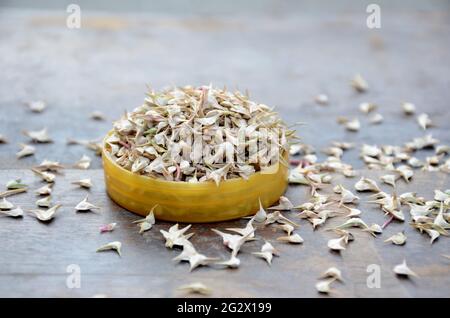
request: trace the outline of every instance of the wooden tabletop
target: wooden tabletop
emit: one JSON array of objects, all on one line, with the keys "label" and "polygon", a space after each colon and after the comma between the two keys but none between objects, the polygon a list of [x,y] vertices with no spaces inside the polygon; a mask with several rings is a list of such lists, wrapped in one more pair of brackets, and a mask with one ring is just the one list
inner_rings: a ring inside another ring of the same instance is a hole
[{"label": "wooden tabletop", "polygon": [[[446,60],[449,54],[450,8],[444,1],[427,5],[417,4],[404,8],[382,1],[382,29],[371,30],[366,27],[365,4],[329,9],[306,2],[307,6],[288,1],[280,7],[267,0],[254,12],[248,7],[233,15],[227,8],[209,14],[145,10],[109,13],[87,10],[82,13],[82,29],[67,29],[65,8],[48,10],[5,8],[0,9],[0,132],[10,141],[0,146],[0,184],[19,177],[30,186],[30,191],[8,198],[11,202],[25,209],[35,208],[34,190],[43,184],[29,169],[44,159],[57,160],[68,167],[56,180],[52,201],[63,204],[53,221],[46,225],[27,215],[22,219],[0,217],[0,297],[164,297],[185,296],[176,287],[199,280],[213,290],[212,297],[319,297],[314,286],[320,274],[330,266],[337,266],[343,273],[344,283],[333,283],[335,297],[450,297],[450,260],[441,254],[449,254],[449,238],[441,237],[431,246],[428,237],[405,223],[392,222],[378,238],[354,229],[355,240],[340,254],[330,252],[326,243],[334,235],[326,229],[343,222],[344,218],[333,218],[315,232],[308,222],[289,212],[287,216],[301,225],[298,232],[306,242],[296,246],[276,242],[281,230],[271,226],[257,230],[259,240],[245,244],[240,254],[241,267],[237,270],[202,267],[190,272],[187,264],[174,264],[172,260],[180,251],[166,249],[159,231],[172,225],[159,221],[152,230],[140,235],[134,222],[138,217],[113,203],[105,192],[100,158],[82,146],[67,145],[67,139],[93,139],[102,137],[125,109],[130,110],[142,103],[147,83],[157,88],[173,84],[209,84],[249,90],[253,99],[275,106],[288,123],[304,122],[297,130],[303,141],[319,150],[336,140],[356,142],[357,147],[344,155],[343,160],[358,169],[359,175],[377,179],[384,172],[366,170],[358,155],[361,144],[399,145],[423,134],[414,118],[405,118],[399,105],[404,101],[415,103],[419,112],[427,112],[436,125],[428,131],[443,144],[450,144],[450,116],[448,110],[450,95],[450,67]],[[194,244],[199,251],[211,257],[227,258],[229,254],[218,237],[210,229],[245,225],[245,219],[215,224],[197,224],[192,226]],[[450,176],[444,173],[416,171],[411,183],[398,182],[398,192],[414,191],[430,200],[434,189],[450,189]],[[54,143],[36,145],[37,155],[17,160],[18,143],[29,141],[21,130],[34,130],[47,127]],[[357,106],[364,101],[376,103],[385,120],[381,125],[370,125]],[[250,253],[260,249],[264,238],[281,250],[271,267]],[[367,195],[362,194],[360,208],[367,223],[382,223],[387,219],[380,210],[367,203]],[[363,126],[357,134],[346,131],[336,121],[337,116],[359,117]],[[349,79],[359,72],[369,81],[370,89],[366,94],[356,94],[349,85]],[[286,194],[295,205],[309,200],[309,188],[291,185]],[[405,259],[420,278],[400,279],[391,270]],[[102,209],[95,213],[75,213],[74,206],[86,195]],[[372,264],[380,266],[381,288],[369,288],[367,267]],[[110,241],[122,241],[122,258],[113,252],[95,253],[98,247]],[[73,265],[81,270],[81,288],[68,288],[66,283]],[[49,104],[42,114],[31,113],[23,103],[40,99]],[[383,241],[403,229],[408,238],[405,246],[394,246]],[[85,171],[70,168],[84,153],[93,158],[92,167]],[[80,189],[70,183],[83,177],[91,177],[95,185],[89,190]],[[356,180],[334,175],[332,183],[352,188]],[[313,97],[326,92],[331,100],[328,106],[315,105]],[[111,233],[99,234],[99,226],[116,221],[119,227]],[[95,122],[88,117],[94,109],[104,112],[108,120]],[[432,152],[422,151],[417,155],[422,158]]]}]

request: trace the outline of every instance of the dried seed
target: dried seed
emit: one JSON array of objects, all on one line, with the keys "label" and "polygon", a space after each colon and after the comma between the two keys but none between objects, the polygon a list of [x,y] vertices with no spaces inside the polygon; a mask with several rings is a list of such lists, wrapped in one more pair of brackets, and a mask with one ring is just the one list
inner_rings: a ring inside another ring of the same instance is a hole
[{"label": "dried seed", "polygon": [[100,233],[111,232],[117,227],[117,223],[111,223],[104,225],[100,226],[99,231],[100,229]]},{"label": "dried seed", "polygon": [[444,229],[450,229],[450,224],[445,220],[443,216],[444,208],[444,204],[442,201],[440,204],[440,209],[438,214],[435,219],[433,223],[434,225]]},{"label": "dried seed", "polygon": [[287,236],[290,236],[294,230],[295,228],[291,224],[285,223],[278,226],[279,227],[289,235]]},{"label": "dried seed", "polygon": [[350,131],[355,132],[359,131],[361,126],[361,125],[358,119],[356,118],[349,121],[345,124],[345,128]]},{"label": "dried seed", "polygon": [[411,103],[406,102],[402,104],[402,107],[404,114],[409,115],[410,115],[414,114],[416,109],[415,105]]},{"label": "dried seed", "polygon": [[35,169],[43,171],[53,171],[57,172],[62,169],[64,168],[60,163],[56,161],[52,161],[45,159],[39,164],[40,165],[34,167]]},{"label": "dried seed", "polygon": [[219,260],[216,258],[211,258],[197,252],[193,245],[190,243],[183,245],[183,251],[176,257],[172,260],[178,262],[182,261],[186,261],[190,263],[190,272],[194,269],[199,266],[206,266]]},{"label": "dried seed", "polygon": [[315,97],[315,99],[316,103],[320,105],[327,105],[329,103],[329,99],[327,95],[323,94],[320,94]]},{"label": "dried seed", "polygon": [[40,221],[47,222],[53,219],[57,210],[57,209],[61,207],[61,204],[58,204],[46,210],[34,209],[36,210],[30,210],[29,212],[33,214],[36,218],[40,220]]},{"label": "dried seed", "polygon": [[420,127],[424,130],[425,130],[432,125],[432,122],[428,115],[429,114],[423,113],[417,117],[417,121]]},{"label": "dried seed", "polygon": [[361,192],[363,191],[380,192],[380,190],[375,181],[372,180],[368,178],[362,177],[354,186],[356,190]]},{"label": "dried seed", "polygon": [[9,210],[0,210],[0,214],[2,214],[11,217],[22,217],[23,215],[24,214],[22,209],[18,206],[17,208]]},{"label": "dried seed", "polygon": [[84,212],[96,209],[100,209],[100,207],[96,206],[89,202],[88,201],[88,196],[87,196],[75,206],[75,210],[77,211]]},{"label": "dried seed", "polygon": [[188,240],[193,234],[193,233],[186,235],[183,234],[188,231],[190,229],[191,225],[189,225],[181,229],[178,228],[178,224],[174,224],[176,225],[171,226],[168,231],[162,230],[161,228],[160,232],[166,240],[165,245],[165,246],[169,248],[173,248],[173,246],[179,246],[192,245]]},{"label": "dried seed", "polygon": [[75,181],[71,182],[72,184],[79,185],[81,187],[86,188],[88,189],[92,187],[92,183],[90,178],[85,178],[87,179],[82,179]]},{"label": "dried seed", "polygon": [[49,196],[47,196],[41,199],[39,199],[36,201],[36,205],[39,207],[47,207],[47,208],[51,206],[51,197]]},{"label": "dried seed", "polygon": [[74,168],[80,169],[84,169],[85,170],[89,168],[91,163],[91,158],[86,155],[83,155],[81,159],[75,163]]},{"label": "dried seed", "polygon": [[304,242],[303,238],[298,234],[294,234],[292,235],[285,236],[279,237],[276,239],[279,241],[286,242],[296,244],[300,244]]},{"label": "dried seed", "polygon": [[346,189],[341,185],[340,186],[340,191],[341,199],[339,204],[342,206],[344,202],[345,203],[354,203],[358,201],[359,201],[359,197],[353,194],[350,190]]},{"label": "dried seed", "polygon": [[396,184],[395,184],[397,177],[397,176],[389,174],[390,175],[385,175],[380,177],[380,178],[383,182],[392,186],[395,188]]},{"label": "dried seed", "polygon": [[346,238],[347,237],[343,236],[342,237],[334,239],[330,239],[327,244],[328,248],[335,251],[345,250],[346,248],[344,244],[345,244]]},{"label": "dried seed", "polygon": [[36,194],[41,195],[47,195],[51,194],[52,190],[53,183],[49,183],[41,187],[35,191]]},{"label": "dried seed", "polygon": [[267,209],[273,210],[277,210],[286,211],[290,210],[294,208],[294,206],[289,200],[287,197],[281,196],[279,199],[279,204],[275,206],[270,207]]},{"label": "dried seed", "polygon": [[366,114],[370,113],[371,112],[377,108],[376,104],[365,102],[363,104],[362,102],[359,106],[360,111]]},{"label": "dried seed", "polygon": [[8,201],[7,201],[5,197],[3,197],[3,198],[0,202],[0,210],[10,210],[14,208],[14,205]]},{"label": "dried seed", "polygon": [[258,211],[254,216],[253,219],[257,222],[261,223],[265,221],[267,217],[267,214],[262,205],[260,199],[259,202],[259,207],[260,207]]},{"label": "dried seed", "polygon": [[424,230],[430,237],[430,244],[434,244],[433,243],[440,235],[441,234],[437,231],[432,229],[426,229]]},{"label": "dried seed", "polygon": [[265,244],[262,246],[261,251],[262,252],[253,252],[252,254],[258,257],[265,259],[268,264],[270,265],[274,255],[277,256],[278,254],[278,252],[269,242],[265,241]]},{"label": "dried seed", "polygon": [[331,288],[330,287],[331,283],[335,281],[335,279],[334,278],[326,280],[320,281],[315,285],[315,286],[318,292],[328,294],[331,292]]},{"label": "dried seed", "polygon": [[113,241],[102,246],[97,249],[96,252],[100,252],[104,251],[113,250],[117,252],[120,257],[121,257],[121,251],[122,243],[118,241]]},{"label": "dried seed", "polygon": [[406,260],[403,260],[403,263],[400,264],[395,266],[393,270],[397,275],[407,276],[411,276],[418,277],[418,275],[411,270],[409,268],[406,263]]},{"label": "dried seed", "polygon": [[240,260],[236,257],[233,255],[232,255],[229,260],[218,262],[214,264],[221,265],[231,268],[238,268],[240,264]]},{"label": "dried seed", "polygon": [[53,174],[45,171],[41,171],[34,168],[30,169],[38,176],[43,180],[49,183],[53,183],[55,180],[56,176]]},{"label": "dried seed", "polygon": [[335,228],[336,229],[343,229],[353,227],[358,227],[364,229],[369,229],[368,225],[361,219],[359,218],[350,218],[350,219]]},{"label": "dried seed", "polygon": [[90,117],[91,119],[100,121],[105,120],[105,116],[104,115],[101,111],[93,111],[90,115]]},{"label": "dried seed", "polygon": [[353,78],[351,82],[352,87],[353,87],[357,92],[362,93],[367,91],[369,87],[367,82],[360,74],[356,74]]},{"label": "dried seed", "polygon": [[437,147],[436,146],[435,153],[436,155],[440,155],[444,154],[445,155],[450,154],[450,146],[445,145],[441,145]]},{"label": "dried seed", "polygon": [[402,165],[396,168],[398,169],[394,170],[399,173],[403,179],[407,182],[409,182],[411,178],[412,178],[414,174],[413,170],[409,167],[405,165]]},{"label": "dried seed", "polygon": [[295,227],[298,227],[299,225],[282,215],[280,211],[275,211],[272,213],[268,214],[265,222],[264,225],[268,225],[276,222],[279,223],[287,223]]},{"label": "dried seed", "polygon": [[384,118],[381,114],[377,113],[373,115],[372,115],[369,120],[370,123],[373,124],[381,124],[383,122]]},{"label": "dried seed", "polygon": [[35,154],[36,148],[32,146],[25,144],[20,144],[21,149],[20,151],[16,153],[16,155],[18,159],[22,158],[26,156],[30,156]]},{"label": "dried seed", "polygon": [[17,189],[9,190],[1,192],[0,193],[0,198],[8,197],[9,196],[21,193],[26,192],[28,188],[21,188]]},{"label": "dried seed", "polygon": [[330,267],[322,274],[320,278],[333,278],[340,281],[343,281],[341,271],[335,267]]},{"label": "dried seed", "polygon": [[254,238],[254,233],[255,229],[253,225],[253,218],[249,220],[245,228],[226,228],[226,230],[240,234],[242,236],[250,238]]},{"label": "dried seed", "polygon": [[405,244],[405,243],[407,239],[406,235],[402,232],[400,232],[398,233],[393,235],[384,241],[385,242],[391,242],[396,245],[401,245]]},{"label": "dried seed", "polygon": [[27,188],[27,185],[21,182],[21,179],[15,179],[8,181],[6,184],[6,188],[9,190],[25,188]]},{"label": "dried seed", "polygon": [[205,285],[204,284],[199,282],[194,282],[196,283],[192,283],[178,287],[178,291],[179,290],[185,291],[189,293],[194,293],[204,295],[208,295],[212,293],[211,289],[210,289]]},{"label": "dried seed", "polygon": [[27,103],[28,107],[32,112],[39,113],[43,112],[46,108],[47,105],[46,104],[44,101],[32,101]]},{"label": "dried seed", "polygon": [[362,213],[361,212],[359,209],[353,208],[348,207],[344,205],[341,205],[350,212],[345,216],[347,217],[353,217],[358,216]]},{"label": "dried seed", "polygon": [[254,231],[244,236],[232,234],[225,233],[220,231],[216,229],[210,229],[217,234],[222,237],[223,243],[225,246],[229,248],[232,252],[232,256],[236,256],[238,253],[241,247],[246,241],[252,240],[254,239],[249,237],[254,233]]},{"label": "dried seed", "polygon": [[49,136],[47,130],[47,128],[43,128],[42,130],[34,131],[24,131],[24,134],[30,138],[34,142],[43,143],[47,143],[52,142],[52,140]]}]

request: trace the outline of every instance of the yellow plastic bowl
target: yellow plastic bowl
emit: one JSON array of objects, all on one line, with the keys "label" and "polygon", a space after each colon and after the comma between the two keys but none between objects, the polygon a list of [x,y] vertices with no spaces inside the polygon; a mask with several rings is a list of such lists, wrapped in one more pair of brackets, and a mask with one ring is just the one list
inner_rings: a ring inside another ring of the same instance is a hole
[{"label": "yellow plastic bowl", "polygon": [[[158,205],[154,211],[156,219],[186,223],[195,223],[216,222],[234,219],[254,214],[259,208],[259,198],[264,207],[272,206],[285,191],[287,186],[288,168],[282,164],[273,167],[273,173],[263,173],[259,172],[251,176],[248,180],[242,179],[232,179],[220,182],[219,187],[213,181],[194,183],[175,181],[168,181],[135,174],[123,168],[114,162],[104,143],[102,155],[106,187],[109,196],[118,204],[128,210],[143,216],[147,215],[153,206]],[[285,154],[286,160],[289,155]]]}]

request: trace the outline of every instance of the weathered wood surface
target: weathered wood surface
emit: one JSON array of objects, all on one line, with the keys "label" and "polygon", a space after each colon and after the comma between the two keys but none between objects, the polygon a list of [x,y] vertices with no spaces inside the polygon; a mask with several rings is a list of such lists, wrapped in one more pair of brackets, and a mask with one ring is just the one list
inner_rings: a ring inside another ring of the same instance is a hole
[{"label": "weathered wood surface", "polygon": [[[301,6],[291,3],[269,14],[270,2],[254,16],[248,10],[235,16],[220,14],[203,17],[146,12],[109,15],[89,12],[83,13],[84,25],[79,31],[65,28],[65,11],[34,11],[5,9],[0,11],[0,111],[0,130],[11,142],[0,146],[0,185],[12,178],[22,177],[32,188],[29,193],[18,195],[9,199],[26,209],[33,208],[36,198],[32,190],[43,184],[27,169],[45,159],[58,160],[69,166],[85,153],[95,157],[82,147],[66,145],[66,138],[91,139],[103,136],[124,109],[131,109],[142,102],[146,82],[158,87],[170,84],[196,84],[209,83],[249,89],[255,99],[275,106],[289,123],[301,121],[308,124],[298,129],[304,141],[320,149],[334,140],[349,140],[358,143],[399,145],[422,134],[414,119],[403,117],[398,104],[405,100],[416,103],[419,111],[427,112],[437,125],[429,131],[444,144],[450,144],[449,85],[449,64],[444,62],[449,53],[449,42],[443,40],[450,30],[449,7],[447,2],[437,2],[424,10],[383,5],[383,26],[381,30],[368,30],[365,24],[365,5],[330,12],[317,8],[308,16]],[[169,223],[159,223],[149,232],[139,235],[132,221],[138,218],[114,204],[105,193],[100,158],[95,158],[91,169],[86,171],[68,169],[57,178],[53,201],[64,204],[54,221],[46,225],[27,215],[22,219],[0,218],[0,296],[13,297],[89,297],[94,295],[150,297],[182,296],[175,287],[189,282],[202,281],[214,290],[213,296],[318,297],[314,286],[320,273],[331,265],[343,270],[345,284],[335,283],[336,296],[347,297],[450,297],[450,261],[440,255],[449,253],[449,238],[440,238],[431,246],[428,237],[415,231],[406,223],[391,223],[381,237],[375,239],[355,229],[356,240],[341,255],[329,252],[325,242],[334,235],[324,229],[342,222],[342,218],[331,219],[324,228],[313,231],[309,223],[296,219],[295,212],[287,215],[301,224],[299,232],[306,242],[300,246],[277,244],[282,256],[275,258],[271,267],[249,253],[259,250],[262,240],[246,244],[240,255],[242,266],[237,270],[200,268],[190,273],[186,264],[172,264],[171,259],[179,253],[165,248],[158,229],[170,227]],[[193,226],[193,242],[204,254],[226,258],[228,254],[221,242],[209,229],[243,225],[244,220],[217,224]],[[412,183],[399,185],[398,192],[415,191],[431,200],[434,189],[450,189],[449,175],[441,173],[417,173]],[[28,139],[19,132],[24,129],[37,129],[48,126],[55,143],[37,146],[37,156],[15,160],[18,143]],[[381,126],[370,126],[357,108],[361,101],[376,102],[386,121]],[[349,77],[359,71],[368,79],[371,89],[366,95],[356,95],[348,86]],[[360,117],[364,128],[358,133],[348,133],[334,121],[340,115]],[[404,259],[422,278],[410,280],[398,279],[390,270]],[[369,289],[366,285],[368,264],[381,265],[381,289]],[[81,267],[81,289],[66,288],[67,268],[72,263]],[[91,201],[103,207],[99,213],[76,213],[73,208],[88,192]],[[366,195],[361,195],[365,221],[381,224],[385,219],[381,211],[364,203]],[[94,253],[97,247],[111,240],[123,241],[123,258],[114,253]],[[31,114],[21,103],[35,99],[45,99],[50,107],[42,114]],[[308,201],[308,188],[291,186],[286,195],[295,203]],[[405,246],[394,246],[383,242],[388,236],[404,229],[408,239]],[[93,178],[95,186],[89,191],[76,188],[70,182],[84,176]],[[313,97],[322,91],[330,95],[330,106],[321,107],[314,104]],[[282,233],[273,226],[260,230],[260,236],[272,241]],[[355,148],[344,155],[344,161],[363,167]],[[98,234],[98,226],[117,221],[120,226],[112,233]],[[89,121],[89,113],[98,108],[108,116],[105,122]],[[355,180],[341,180],[337,175],[332,184],[342,183],[350,189]],[[381,172],[360,170],[361,175],[376,178]]]}]

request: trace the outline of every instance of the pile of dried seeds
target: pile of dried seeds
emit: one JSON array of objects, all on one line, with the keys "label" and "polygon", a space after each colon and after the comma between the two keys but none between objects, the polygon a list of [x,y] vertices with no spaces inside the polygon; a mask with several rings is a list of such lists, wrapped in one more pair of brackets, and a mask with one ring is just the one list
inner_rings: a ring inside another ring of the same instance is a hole
[{"label": "pile of dried seeds", "polygon": [[143,105],[126,114],[119,120],[115,122],[113,132],[106,140],[106,146],[116,162],[121,166],[135,173],[173,181],[198,182],[212,180],[218,183],[222,180],[236,178],[247,178],[256,172],[279,162],[281,153],[288,150],[294,131],[287,128],[276,112],[266,105],[251,101],[247,96],[237,91],[233,93],[229,91],[208,86],[195,87],[186,86],[172,88],[159,92],[149,91]]}]

